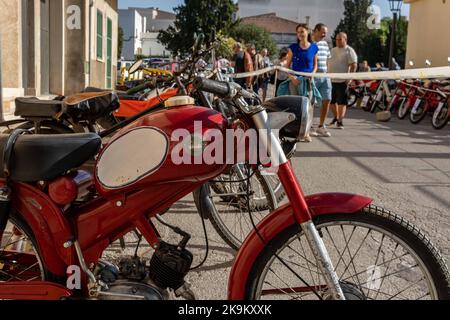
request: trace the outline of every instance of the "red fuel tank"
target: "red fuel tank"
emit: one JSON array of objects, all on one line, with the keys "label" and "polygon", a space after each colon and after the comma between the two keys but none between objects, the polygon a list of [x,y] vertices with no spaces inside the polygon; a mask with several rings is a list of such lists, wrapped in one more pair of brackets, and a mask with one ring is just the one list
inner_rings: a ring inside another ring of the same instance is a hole
[{"label": "red fuel tank", "polygon": [[[189,105],[165,109],[146,116],[139,119],[116,134],[101,152],[97,160],[95,172],[95,181],[98,192],[105,196],[146,188],[150,186],[161,186],[178,182],[195,182],[208,181],[223,172],[227,166],[224,155],[208,152],[214,149],[212,145],[225,150],[225,138],[228,121],[219,113],[208,108]],[[214,161],[211,161],[211,153],[214,157]]]}]

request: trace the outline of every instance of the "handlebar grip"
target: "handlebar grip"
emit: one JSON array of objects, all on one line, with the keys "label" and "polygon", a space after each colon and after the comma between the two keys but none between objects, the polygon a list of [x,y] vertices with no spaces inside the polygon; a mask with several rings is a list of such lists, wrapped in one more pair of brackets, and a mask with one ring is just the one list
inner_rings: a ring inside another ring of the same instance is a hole
[{"label": "handlebar grip", "polygon": [[207,92],[212,93],[220,97],[221,98],[229,97],[231,91],[230,84],[227,82],[217,81],[209,79],[198,77],[194,80],[193,84],[194,88],[198,90]]}]

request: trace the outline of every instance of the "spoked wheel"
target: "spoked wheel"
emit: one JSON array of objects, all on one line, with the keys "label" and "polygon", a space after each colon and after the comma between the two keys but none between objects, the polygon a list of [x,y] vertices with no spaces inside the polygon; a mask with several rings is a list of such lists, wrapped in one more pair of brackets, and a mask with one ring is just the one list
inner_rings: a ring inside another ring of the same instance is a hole
[{"label": "spoked wheel", "polygon": [[[197,207],[203,217],[209,217],[214,228],[224,241],[232,248],[237,251],[246,237],[253,229],[252,219],[255,224],[258,224],[267,214],[276,208],[275,191],[284,193],[283,188],[271,176],[263,175],[258,169],[250,179],[250,198],[247,197],[246,182],[241,182],[240,176],[234,170],[228,174],[220,177],[221,181],[216,178],[215,182],[210,182],[208,187],[202,189],[196,200]],[[199,201],[208,205],[199,205]],[[250,206],[251,218],[249,212],[248,207]]]},{"label": "spoked wheel", "polygon": [[425,117],[428,111],[428,102],[425,100],[421,100],[420,104],[419,105],[414,107],[410,113],[410,122],[414,124],[417,124],[421,122]]},{"label": "spoked wheel", "polygon": [[[440,254],[423,233],[402,218],[382,209],[371,206],[360,213],[351,215],[328,215],[319,217],[315,220],[315,224],[324,242],[338,276],[346,299],[361,300],[383,300],[404,299],[408,300],[449,299],[449,272]],[[268,244],[258,257],[248,280],[246,290],[246,299],[328,299],[330,295],[318,265],[299,226],[294,225],[281,233]]]},{"label": "spoked wheel", "polygon": [[[247,170],[242,163],[231,168],[229,172],[220,176],[209,184],[214,192],[214,197],[219,197],[224,201],[236,206],[247,206],[246,183],[245,179]],[[284,197],[284,191],[277,176],[268,176],[262,173],[258,170],[253,174],[252,170],[250,174],[253,176],[250,178],[251,190],[252,188],[251,194],[250,209],[259,211],[275,208],[275,203]]]},{"label": "spoked wheel", "polygon": [[432,122],[433,127],[436,129],[441,129],[445,127],[448,123],[449,119],[449,110],[448,103],[445,103],[445,104],[441,106],[436,109],[433,115]]},{"label": "spoked wheel", "polygon": [[397,117],[401,120],[403,119],[407,116],[409,111],[410,99],[404,98],[402,98],[400,102],[399,107],[397,111]]},{"label": "spoked wheel", "polygon": [[11,216],[6,227],[1,240],[0,249],[0,282],[19,281],[41,281],[47,278],[40,256],[39,256],[34,237],[29,227],[16,216]]},{"label": "spoked wheel", "polygon": [[354,106],[358,99],[357,95],[356,94],[353,90],[350,90],[350,91],[348,95],[347,106],[350,107]]}]

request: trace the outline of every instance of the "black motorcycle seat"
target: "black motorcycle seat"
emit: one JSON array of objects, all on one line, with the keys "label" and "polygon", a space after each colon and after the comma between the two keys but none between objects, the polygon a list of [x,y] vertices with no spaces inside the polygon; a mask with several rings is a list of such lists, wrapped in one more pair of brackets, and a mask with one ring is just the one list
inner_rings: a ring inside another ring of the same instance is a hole
[{"label": "black motorcycle seat", "polygon": [[35,97],[28,98],[15,98],[15,116],[25,117],[34,117],[53,118],[57,116],[63,109],[64,104],[62,101],[52,100],[41,100]]},{"label": "black motorcycle seat", "polygon": [[[19,137],[14,146],[10,167],[11,178],[13,181],[26,182],[48,181],[57,177],[72,169],[80,167],[84,163],[97,154],[101,146],[101,139],[96,133],[84,133],[80,134],[37,135],[23,135]],[[5,146],[9,136],[1,134],[0,139],[0,175],[4,176],[3,170],[4,162],[3,156]]]}]

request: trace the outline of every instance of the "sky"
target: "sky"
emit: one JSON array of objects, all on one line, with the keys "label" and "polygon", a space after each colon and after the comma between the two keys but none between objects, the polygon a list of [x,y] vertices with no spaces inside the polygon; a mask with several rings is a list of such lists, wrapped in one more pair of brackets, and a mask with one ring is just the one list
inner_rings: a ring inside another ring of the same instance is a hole
[{"label": "sky", "polygon": [[[129,7],[155,7],[159,8],[164,11],[172,12],[173,7],[175,7],[184,2],[183,0],[119,0],[119,9],[125,9]],[[390,13],[388,0],[374,0],[374,4],[379,5],[381,8],[383,16],[392,16],[392,14]],[[409,15],[409,5],[403,4],[402,15]],[[327,0],[316,0],[325,2]]]}]

